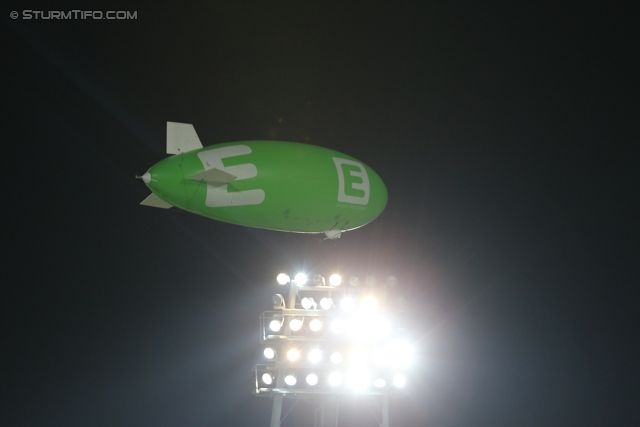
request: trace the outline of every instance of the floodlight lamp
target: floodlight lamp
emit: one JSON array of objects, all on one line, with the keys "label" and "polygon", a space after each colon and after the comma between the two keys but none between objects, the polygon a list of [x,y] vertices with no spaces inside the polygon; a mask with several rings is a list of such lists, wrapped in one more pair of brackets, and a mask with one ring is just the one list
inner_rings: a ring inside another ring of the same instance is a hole
[{"label": "floodlight lamp", "polygon": [[313,363],[317,363],[322,359],[322,355],[320,351],[321,350],[315,349],[309,352],[309,361]]},{"label": "floodlight lamp", "polygon": [[312,279],[312,282],[313,286],[324,286],[325,284],[325,280],[323,276],[319,274],[315,274]]},{"label": "floodlight lamp", "polygon": [[342,279],[340,275],[336,274],[332,274],[330,277],[329,281],[332,286],[336,287],[340,285],[342,281]]},{"label": "floodlight lamp", "polygon": [[306,274],[302,273],[298,273],[295,277],[295,281],[298,286],[303,286],[306,284],[307,280],[307,278]]},{"label": "floodlight lamp", "polygon": [[317,308],[317,304],[314,300],[314,299],[309,297],[305,297],[301,299],[301,304],[304,309],[315,309]]},{"label": "floodlight lamp", "polygon": [[396,374],[393,378],[393,385],[399,388],[404,387],[406,384],[406,378],[404,375],[400,374]]},{"label": "floodlight lamp", "polygon": [[269,328],[274,332],[279,332],[281,328],[282,324],[281,321],[274,319],[272,320],[271,320],[269,324]]},{"label": "floodlight lamp", "polygon": [[370,287],[372,287],[376,285],[377,283],[377,281],[375,277],[373,276],[367,276],[365,279],[365,284]]},{"label": "floodlight lamp", "polygon": [[302,326],[303,322],[301,319],[300,319],[295,318],[290,321],[289,325],[291,329],[291,330],[296,332],[300,330]]},{"label": "floodlight lamp", "polygon": [[342,381],[342,377],[340,373],[334,372],[335,373],[331,373],[328,379],[329,384],[332,386],[336,387],[340,385]]},{"label": "floodlight lamp", "polygon": [[296,376],[293,374],[288,374],[285,378],[284,380],[286,384],[290,386],[294,386],[296,384],[297,380]]},{"label": "floodlight lamp", "polygon": [[274,309],[283,309],[285,308],[285,304],[284,297],[280,294],[274,294],[272,297],[272,302],[274,306]]},{"label": "floodlight lamp", "polygon": [[270,347],[266,347],[268,348],[265,348],[263,353],[266,358],[271,360],[275,358],[275,354],[276,354],[274,349]]},{"label": "floodlight lamp", "polygon": [[311,320],[309,324],[309,328],[314,332],[315,332],[319,331],[322,327],[322,322],[321,320],[316,318],[316,319]]},{"label": "floodlight lamp", "polygon": [[300,355],[298,350],[293,348],[289,350],[288,349],[287,356],[288,360],[293,362],[298,360]]},{"label": "floodlight lamp", "polygon": [[285,285],[289,283],[290,283],[290,278],[287,274],[283,273],[279,273],[277,277],[277,281],[279,285]]},{"label": "floodlight lamp", "polygon": [[343,360],[343,356],[338,352],[333,352],[330,357],[330,361],[335,364],[340,364],[342,361]]},{"label": "floodlight lamp", "polygon": [[351,276],[349,279],[349,284],[352,286],[358,286],[360,281],[358,277],[354,276]]},{"label": "floodlight lamp", "polygon": [[330,298],[325,297],[320,300],[320,304],[321,308],[325,310],[329,310],[333,305],[333,302],[331,298]]},{"label": "floodlight lamp", "polygon": [[263,383],[267,385],[271,385],[273,381],[273,376],[269,373],[264,373],[261,378]]},{"label": "floodlight lamp", "polygon": [[349,297],[344,297],[341,301],[340,305],[342,309],[346,311],[352,311],[355,305],[353,298]]},{"label": "floodlight lamp", "polygon": [[384,379],[380,378],[377,379],[373,382],[375,383],[373,383],[375,387],[380,388],[384,387],[386,385],[386,381]]},{"label": "floodlight lamp", "polygon": [[308,385],[315,386],[318,382],[318,377],[316,374],[312,373],[308,375],[307,374],[306,381]]}]

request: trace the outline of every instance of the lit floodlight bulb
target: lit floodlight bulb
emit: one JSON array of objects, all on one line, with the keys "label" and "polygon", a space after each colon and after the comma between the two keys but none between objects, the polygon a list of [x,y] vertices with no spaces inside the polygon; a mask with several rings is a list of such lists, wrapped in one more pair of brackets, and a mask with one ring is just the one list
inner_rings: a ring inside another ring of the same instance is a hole
[{"label": "lit floodlight bulb", "polygon": [[339,364],[343,361],[343,357],[341,353],[337,352],[333,352],[330,357],[330,361],[335,364]]},{"label": "lit floodlight bulb", "polygon": [[399,388],[404,387],[406,384],[406,378],[404,375],[400,374],[396,374],[393,378],[393,385]]},{"label": "lit floodlight bulb", "polygon": [[297,380],[296,376],[292,374],[288,374],[285,378],[284,380],[286,384],[290,386],[294,386],[296,384]]},{"label": "lit floodlight bulb", "polygon": [[272,348],[268,347],[264,349],[264,356],[268,359],[274,359],[275,355],[275,350]]},{"label": "lit floodlight bulb", "polygon": [[309,323],[309,327],[312,331],[316,332],[319,331],[322,327],[322,321],[319,319],[314,319]]},{"label": "lit floodlight bulb", "polygon": [[273,319],[275,320],[271,320],[269,324],[269,328],[274,332],[279,332],[281,328],[281,322],[277,320]]},{"label": "lit floodlight bulb", "polygon": [[329,375],[328,381],[331,386],[335,387],[339,386],[342,382],[342,376],[340,373],[334,372]]},{"label": "lit floodlight bulb", "polygon": [[320,351],[321,350],[315,349],[309,352],[309,361],[313,363],[317,363],[321,360],[322,356],[322,355]]},{"label": "lit floodlight bulb", "polygon": [[307,374],[306,380],[307,384],[311,385],[312,386],[316,385],[318,382],[318,377],[316,374],[312,373],[308,375]]},{"label": "lit floodlight bulb", "polygon": [[296,273],[295,280],[296,284],[300,286],[304,286],[305,285],[307,281],[307,277],[306,274],[302,273],[298,273],[297,275]]},{"label": "lit floodlight bulb", "polygon": [[344,297],[341,301],[340,305],[342,309],[346,311],[352,311],[355,305],[353,298],[349,297]]},{"label": "lit floodlight bulb", "polygon": [[317,306],[313,298],[305,297],[301,299],[301,304],[304,309],[310,309],[315,306]]},{"label": "lit floodlight bulb", "polygon": [[363,299],[361,305],[362,306],[362,310],[365,311],[369,312],[374,311],[377,307],[377,301],[374,297],[368,296]]},{"label": "lit floodlight bulb", "polygon": [[299,331],[301,328],[303,323],[301,319],[292,319],[289,324],[290,327],[292,331]]},{"label": "lit floodlight bulb", "polygon": [[331,298],[330,298],[325,297],[320,300],[320,304],[321,308],[325,310],[329,310],[332,307],[333,303]]},{"label": "lit floodlight bulb", "polygon": [[345,328],[345,324],[344,320],[340,319],[335,319],[331,324],[331,331],[334,333],[339,334],[343,332]]},{"label": "lit floodlight bulb", "polygon": [[273,379],[272,375],[268,373],[264,373],[261,378],[262,378],[262,382],[267,385],[268,385],[272,384],[273,380]]},{"label": "lit floodlight bulb", "polygon": [[285,285],[289,283],[290,282],[290,278],[287,274],[283,273],[279,273],[277,277],[277,281],[279,285]]},{"label": "lit floodlight bulb", "polygon": [[331,285],[335,287],[340,285],[342,281],[342,279],[340,275],[336,274],[332,274],[330,277],[329,281]]},{"label": "lit floodlight bulb", "polygon": [[297,360],[298,360],[300,355],[298,350],[296,349],[290,349],[289,351],[288,349],[287,356],[288,360],[293,362]]},{"label": "lit floodlight bulb", "polygon": [[380,388],[384,387],[386,385],[386,381],[384,379],[380,378],[377,379],[373,382],[375,383],[373,383],[375,387]]},{"label": "lit floodlight bulb", "polygon": [[370,383],[369,376],[366,371],[360,370],[353,370],[348,376],[348,383],[350,387],[356,390],[361,390],[367,387]]}]

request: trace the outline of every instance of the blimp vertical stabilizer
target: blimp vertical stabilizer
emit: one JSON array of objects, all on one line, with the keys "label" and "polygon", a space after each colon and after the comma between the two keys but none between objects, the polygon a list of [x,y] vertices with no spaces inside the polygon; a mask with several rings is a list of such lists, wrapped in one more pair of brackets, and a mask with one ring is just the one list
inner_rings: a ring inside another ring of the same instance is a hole
[{"label": "blimp vertical stabilizer", "polygon": [[179,154],[203,148],[198,136],[193,125],[189,124],[173,122],[167,122],[167,146],[166,148],[167,154]]}]

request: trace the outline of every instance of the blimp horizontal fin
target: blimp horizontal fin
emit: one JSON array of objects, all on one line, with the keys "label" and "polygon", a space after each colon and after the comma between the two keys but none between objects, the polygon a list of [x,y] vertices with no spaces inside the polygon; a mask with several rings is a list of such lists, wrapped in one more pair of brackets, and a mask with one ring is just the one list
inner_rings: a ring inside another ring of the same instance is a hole
[{"label": "blimp horizontal fin", "polygon": [[170,204],[161,199],[156,195],[152,193],[140,203],[141,205],[159,208],[166,209],[167,209],[174,207]]},{"label": "blimp horizontal fin", "polygon": [[166,148],[167,154],[179,154],[198,149],[203,147],[195,130],[192,124],[179,123],[175,122],[167,122],[167,133]]},{"label": "blimp horizontal fin", "polygon": [[204,181],[217,184],[227,184],[235,180],[237,177],[222,170],[217,168],[213,168],[193,175],[190,178],[199,181]]}]

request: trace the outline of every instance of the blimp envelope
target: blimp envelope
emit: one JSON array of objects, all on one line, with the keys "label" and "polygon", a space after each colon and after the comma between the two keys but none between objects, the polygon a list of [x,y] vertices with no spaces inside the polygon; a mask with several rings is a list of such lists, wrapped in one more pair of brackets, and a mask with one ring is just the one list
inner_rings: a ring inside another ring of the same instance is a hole
[{"label": "blimp envelope", "polygon": [[282,231],[309,233],[324,233],[331,238],[338,238],[341,232],[361,227],[380,215],[387,203],[387,191],[380,177],[370,167],[350,156],[326,148],[300,143],[277,141],[242,141],[202,147],[192,125],[168,122],[167,152],[174,155],[155,164],[141,177],[153,193],[141,204],[162,208],[175,207],[217,220],[240,225]]}]

